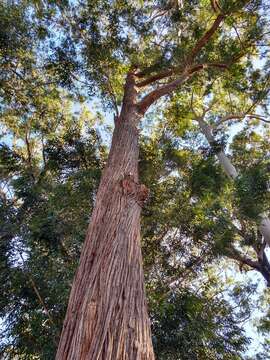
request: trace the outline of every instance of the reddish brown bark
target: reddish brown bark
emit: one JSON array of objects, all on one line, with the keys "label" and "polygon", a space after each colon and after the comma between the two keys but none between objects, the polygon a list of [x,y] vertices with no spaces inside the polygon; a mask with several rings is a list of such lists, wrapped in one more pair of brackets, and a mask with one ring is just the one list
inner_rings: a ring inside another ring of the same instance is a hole
[{"label": "reddish brown bark", "polygon": [[56,359],[68,360],[150,360],[154,359],[144,288],[141,250],[140,243],[140,220],[141,206],[147,195],[147,189],[138,183],[138,133],[137,126],[140,118],[135,104],[136,96],[134,76],[131,72],[128,76],[121,114],[116,120],[111,149],[98,191],[95,207],[82,251],[79,267],[74,280]]},{"label": "reddish brown bark", "polygon": [[[124,94],[123,104],[120,116],[116,116],[112,144],[106,168],[103,173],[97,196],[95,207],[82,251],[80,262],[72,287],[66,316],[56,358],[58,360],[153,360],[154,356],[144,290],[142,260],[140,242],[140,219],[141,207],[147,195],[147,190],[144,186],[139,184],[138,173],[138,131],[137,126],[140,119],[151,105],[163,96],[170,94],[175,90],[195,72],[200,70],[203,66],[190,67],[194,59],[203,46],[207,43],[224,19],[224,15],[219,15],[212,26],[197,43],[191,53],[187,58],[186,65],[177,78],[160,87],[158,87],[143,97],[140,102],[136,102],[135,77],[135,71],[128,74]],[[148,85],[157,80],[171,75],[171,69],[149,79],[139,85]],[[137,73],[136,77],[144,77],[143,73]]]}]

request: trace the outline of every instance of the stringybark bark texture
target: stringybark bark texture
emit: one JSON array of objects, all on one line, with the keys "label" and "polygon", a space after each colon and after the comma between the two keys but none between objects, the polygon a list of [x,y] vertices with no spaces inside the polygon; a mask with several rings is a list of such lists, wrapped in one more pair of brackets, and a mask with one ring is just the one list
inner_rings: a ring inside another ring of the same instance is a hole
[{"label": "stringybark bark texture", "polygon": [[56,358],[58,360],[153,360],[154,356],[145,295],[140,240],[140,219],[141,207],[148,194],[146,187],[138,183],[138,138],[139,134],[137,126],[141,117],[137,110],[136,103],[135,76],[131,71],[127,77],[121,115],[115,119],[115,126],[110,153],[99,187],[95,206],[82,251],[79,266],[76,273],[71,292],[68,307]]}]

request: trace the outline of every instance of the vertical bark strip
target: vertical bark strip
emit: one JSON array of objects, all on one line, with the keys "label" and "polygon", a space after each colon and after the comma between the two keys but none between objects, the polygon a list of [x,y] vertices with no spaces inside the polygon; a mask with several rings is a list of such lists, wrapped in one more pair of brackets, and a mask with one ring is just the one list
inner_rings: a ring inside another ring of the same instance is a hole
[{"label": "vertical bark strip", "polygon": [[106,168],[103,173],[97,196],[95,207],[82,251],[80,262],[72,287],[68,307],[56,358],[58,360],[134,360],[150,360],[154,359],[144,288],[141,250],[140,243],[140,228],[141,198],[140,189],[145,189],[138,184],[138,132],[137,127],[139,120],[135,104],[136,95],[134,77],[131,72],[127,78],[122,110],[120,116],[116,118],[112,144]]}]

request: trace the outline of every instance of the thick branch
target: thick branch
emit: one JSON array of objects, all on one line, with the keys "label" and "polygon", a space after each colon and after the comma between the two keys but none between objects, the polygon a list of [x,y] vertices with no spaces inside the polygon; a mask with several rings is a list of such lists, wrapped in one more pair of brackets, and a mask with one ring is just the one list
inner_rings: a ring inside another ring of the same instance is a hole
[{"label": "thick branch", "polygon": [[187,80],[190,76],[188,72],[183,72],[180,77],[173,81],[166,84],[165,85],[154,90],[144,97],[138,104],[138,111],[142,114],[144,114],[149,107],[156,101],[163,96],[164,96],[171,93]]},{"label": "thick branch", "polygon": [[243,264],[247,265],[252,268],[258,271],[260,271],[260,265],[258,261],[255,261],[242,254],[235,249],[234,249],[229,252],[229,256],[230,258],[235,260]]},{"label": "thick branch", "polygon": [[[144,87],[153,83],[156,81],[166,78],[173,75],[180,74],[185,71],[184,70],[183,66],[177,66],[179,67],[174,67],[170,69],[163,71],[158,74],[152,76],[140,82],[136,83],[136,87]],[[214,67],[222,69],[226,69],[229,67],[225,64],[221,63],[204,63],[202,64],[197,64],[191,67],[189,71],[190,75],[191,74],[202,69],[211,68],[209,67]]]},{"label": "thick branch", "polygon": [[269,262],[266,254],[264,250],[263,253],[263,255],[261,259],[258,261],[260,261],[261,269],[261,273],[264,277],[267,282],[267,286],[270,287],[270,264]]},{"label": "thick branch", "polygon": [[188,64],[192,63],[194,59],[202,48],[203,48],[214,34],[219,27],[222,21],[224,20],[225,16],[224,14],[219,14],[215,20],[211,27],[199,40],[196,44],[191,52],[188,56],[186,60],[187,65]]},{"label": "thick branch", "polygon": [[156,81],[160,80],[173,75],[175,69],[168,69],[170,70],[161,71],[161,72],[146,79],[140,82],[136,83],[136,87],[143,87],[151,84]]},{"label": "thick branch", "polygon": [[204,63],[202,64],[197,64],[191,67],[190,69],[190,73],[193,73],[203,69],[207,69],[213,67],[220,69],[226,70],[230,67],[226,64],[222,63]]},{"label": "thick branch", "polygon": [[265,251],[265,248],[267,244],[265,240],[259,247],[255,246],[254,245],[254,249],[257,255],[259,267],[259,270],[262,275],[266,281],[267,282],[267,286],[270,287],[270,264],[267,255]]},{"label": "thick branch", "polygon": [[[193,49],[187,57],[186,62],[186,64],[192,64],[194,59],[199,52],[206,44],[214,34],[225,17],[225,15],[221,14],[220,15],[219,14],[209,30],[202,36],[196,44]],[[150,84],[156,81],[180,72],[184,70],[182,66],[181,67],[177,67],[169,70],[162,71],[158,74],[154,75],[143,81],[137,84],[135,84],[139,87],[142,87]],[[145,76],[145,74],[146,70],[136,73],[136,77],[141,78]]]},{"label": "thick branch", "polygon": [[[215,154],[218,158],[220,163],[228,177],[234,180],[236,179],[238,175],[238,171],[237,170],[231,162],[227,155],[221,150]],[[265,241],[269,244],[270,244],[270,220],[268,217],[267,213],[262,213],[259,215],[261,219],[259,227],[259,230],[263,237]],[[210,144],[211,148],[215,140],[210,125],[205,122],[203,118],[199,118],[195,119],[197,120],[203,133]]]},{"label": "thick branch", "polygon": [[183,70],[183,71],[178,78],[154,90],[147,95],[139,102],[138,107],[140,113],[144,114],[149,107],[156,101],[161,97],[170,94],[194,74],[199,71],[206,69],[210,67],[216,67],[224,69],[228,68],[226,64],[216,63],[207,63],[205,64],[197,64],[193,66]]}]

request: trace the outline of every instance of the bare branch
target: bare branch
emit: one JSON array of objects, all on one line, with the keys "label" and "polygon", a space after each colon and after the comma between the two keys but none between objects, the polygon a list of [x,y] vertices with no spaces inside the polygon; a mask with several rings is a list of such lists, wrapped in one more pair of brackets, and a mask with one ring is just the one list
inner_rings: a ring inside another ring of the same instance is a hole
[{"label": "bare branch", "polygon": [[[30,283],[36,295],[41,306],[42,306],[45,313],[48,318],[49,322],[54,326],[56,326],[56,325],[52,317],[51,316],[49,311],[38,289],[34,280],[30,274],[31,273],[27,272],[27,275]],[[21,258],[24,268],[25,266],[26,268],[25,263],[22,253],[20,249],[18,249],[20,258]],[[53,338],[54,343],[57,345],[57,342],[55,338]]]},{"label": "bare branch", "polygon": [[164,16],[169,10],[170,9],[168,9],[161,11],[161,10],[156,12],[156,14],[152,15],[153,16],[149,18],[146,22],[146,24],[148,24],[157,18]]},{"label": "bare branch", "polygon": [[168,83],[161,87],[159,87],[151,92],[142,99],[138,104],[138,109],[141,114],[144,114],[149,107],[156,101],[163,96],[167,95],[171,93],[187,80],[190,76],[188,72],[186,71],[182,73],[180,77],[173,81]]},{"label": "bare branch", "polygon": [[[270,120],[267,120],[261,117],[259,118],[258,119],[266,123],[270,124]],[[254,117],[254,116],[253,115],[253,117]]]},{"label": "bare branch", "polygon": [[235,25],[232,25],[233,29],[234,29],[240,44],[242,49],[244,49],[244,44],[243,44],[237,28]]},{"label": "bare branch", "polygon": [[208,63],[204,64],[197,64],[188,68],[184,69],[178,78],[162,86],[157,88],[144,97],[138,104],[139,111],[144,114],[151,104],[158,100],[162,96],[170,94],[189,78],[198,71],[206,69],[210,67],[215,67],[225,69],[227,69],[227,65],[220,63]]},{"label": "bare branch", "polygon": [[192,63],[194,59],[202,48],[207,44],[210,39],[214,34],[219,27],[222,22],[225,18],[225,15],[223,14],[219,14],[212,25],[210,29],[202,36],[194,47],[190,54],[188,56],[186,60],[187,65],[188,64]]},{"label": "bare branch", "polygon": [[237,114],[233,114],[227,115],[221,118],[215,125],[215,127],[217,127],[226,122],[231,120],[238,119],[242,119],[246,117],[251,118],[255,118],[264,122],[269,123],[270,123],[270,121],[265,119],[263,116],[257,114],[239,113],[235,113]]},{"label": "bare branch", "polygon": [[255,261],[249,258],[245,255],[240,253],[239,251],[234,248],[232,249],[230,249],[229,256],[230,258],[235,260],[256,270],[260,271],[260,265],[258,261]]}]

